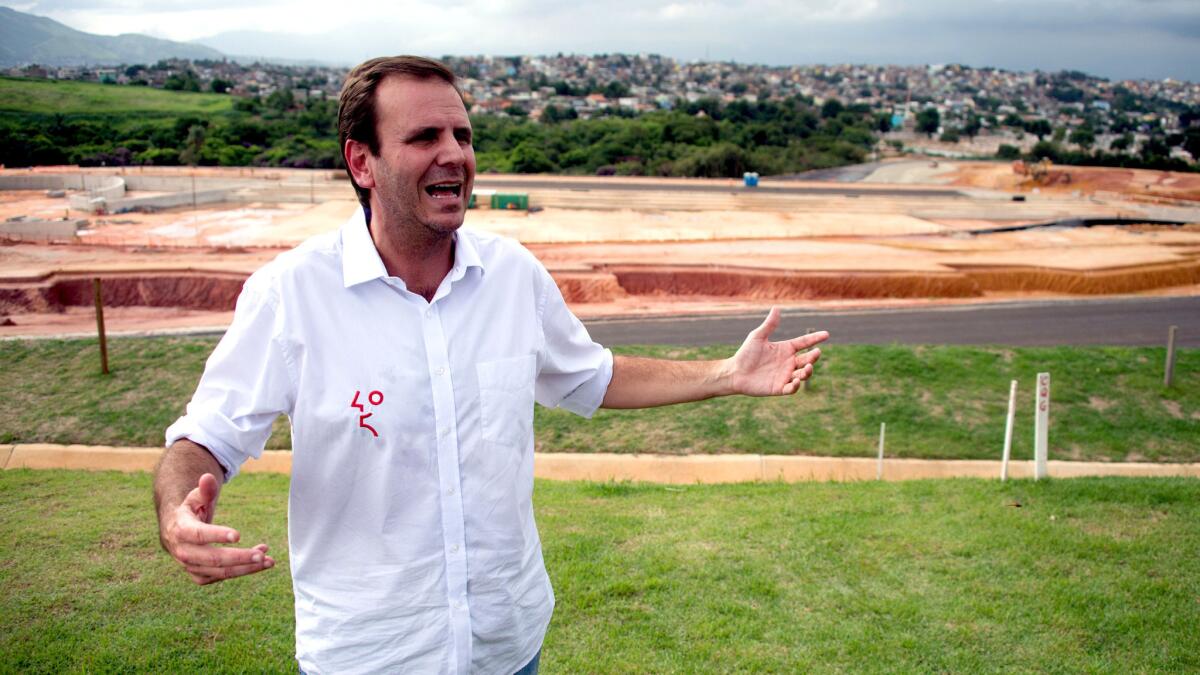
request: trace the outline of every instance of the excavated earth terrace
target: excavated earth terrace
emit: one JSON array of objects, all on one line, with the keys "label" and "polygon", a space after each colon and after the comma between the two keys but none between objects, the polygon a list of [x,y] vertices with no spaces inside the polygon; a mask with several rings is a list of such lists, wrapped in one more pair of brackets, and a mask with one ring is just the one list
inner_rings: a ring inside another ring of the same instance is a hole
[{"label": "excavated earth terrace", "polygon": [[[572,308],[582,317],[738,311],[770,305],[830,307],[976,302],[1029,297],[1200,293],[1200,175],[1107,169],[1055,169],[1037,185],[1015,174],[1008,164],[894,162],[875,172],[889,182],[813,183],[766,180],[755,190],[732,181],[479,176],[475,189],[526,193],[535,211],[471,210],[466,225],[519,239],[547,266]],[[303,171],[142,169],[134,173],[62,167],[0,173],[0,255],[0,337],[94,331],[92,278],[101,278],[108,330],[128,331],[226,326],[244,278],[282,251],[312,236],[336,228],[357,210],[350,185],[335,172]],[[123,204],[168,204],[94,216],[70,207],[70,197],[88,184],[115,175],[129,181]],[[1002,227],[1084,221],[1119,218],[1121,226],[1050,226],[987,234],[977,232]],[[63,219],[86,221],[73,234],[61,235]],[[65,188],[59,197],[45,187],[56,181]]]}]

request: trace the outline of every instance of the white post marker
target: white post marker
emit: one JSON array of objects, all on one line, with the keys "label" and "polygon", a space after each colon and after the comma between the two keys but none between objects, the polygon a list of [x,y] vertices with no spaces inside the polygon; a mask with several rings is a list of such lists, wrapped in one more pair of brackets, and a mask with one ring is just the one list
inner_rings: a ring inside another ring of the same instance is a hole
[{"label": "white post marker", "polygon": [[886,425],[886,423],[881,423],[878,450],[877,480],[882,480],[883,474],[884,452]]},{"label": "white post marker", "polygon": [[1006,422],[1004,443],[1003,448],[1001,472],[1000,481],[1006,481],[1008,473],[1008,467],[1010,456],[1011,445],[1015,414],[1016,395],[1018,386],[1018,380],[1011,380],[1010,393]]},{"label": "white post marker", "polygon": [[1047,477],[1048,441],[1048,431],[1050,396],[1050,373],[1039,373],[1037,377],[1035,420],[1035,460],[1034,475],[1036,481]]}]

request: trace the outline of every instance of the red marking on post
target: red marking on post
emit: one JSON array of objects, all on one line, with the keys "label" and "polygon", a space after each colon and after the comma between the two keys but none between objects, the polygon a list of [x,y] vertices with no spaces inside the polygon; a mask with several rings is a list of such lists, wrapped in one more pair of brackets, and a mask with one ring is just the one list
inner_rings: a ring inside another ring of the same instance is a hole
[{"label": "red marking on post", "polygon": [[351,403],[351,407],[357,408],[360,412],[364,411],[364,406],[358,402],[360,392],[356,389],[353,399]]},{"label": "red marking on post", "polygon": [[376,390],[371,392],[368,397],[369,401],[372,405],[378,405],[382,403],[384,399],[384,395],[380,391]]}]

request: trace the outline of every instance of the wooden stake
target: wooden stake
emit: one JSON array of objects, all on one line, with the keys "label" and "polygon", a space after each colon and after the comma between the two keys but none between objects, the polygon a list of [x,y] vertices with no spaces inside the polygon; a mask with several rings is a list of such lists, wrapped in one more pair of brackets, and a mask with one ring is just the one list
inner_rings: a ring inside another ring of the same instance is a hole
[{"label": "wooden stake", "polygon": [[1008,466],[1010,458],[1011,442],[1015,416],[1016,395],[1018,386],[1018,380],[1012,380],[1010,387],[1010,394],[1006,421],[1005,434],[1002,457],[1001,475],[1000,477],[1001,481],[1006,481],[1008,472]]},{"label": "wooden stake", "polygon": [[878,448],[877,480],[882,480],[883,476],[884,455],[886,424],[881,422]]},{"label": "wooden stake", "polygon": [[105,375],[109,375],[106,335],[103,313],[102,291],[100,278],[93,278],[94,300],[99,341],[101,361],[101,372]]},{"label": "wooden stake", "polygon": [[1172,387],[1174,364],[1175,366],[1175,346],[1177,330],[1177,326],[1173,325],[1169,328],[1164,380],[1164,387]]}]

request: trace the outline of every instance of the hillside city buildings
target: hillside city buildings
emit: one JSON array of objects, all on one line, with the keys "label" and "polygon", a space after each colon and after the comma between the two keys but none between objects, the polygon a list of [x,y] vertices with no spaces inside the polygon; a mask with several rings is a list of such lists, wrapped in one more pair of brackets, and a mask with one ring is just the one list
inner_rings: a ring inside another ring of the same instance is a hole
[{"label": "hillside city buildings", "polygon": [[[839,65],[772,66],[723,62],[682,62],[655,54],[560,55],[547,56],[497,56],[443,57],[463,78],[464,92],[472,113],[525,116],[538,121],[552,105],[555,117],[586,118],[606,114],[633,114],[714,100],[722,103],[772,101],[801,96],[819,106],[833,98],[845,105],[860,105],[887,116],[895,129],[914,131],[918,112],[932,108],[939,113],[940,128],[929,136],[988,135],[1032,143],[1028,124],[1042,119],[1058,132],[1060,141],[1105,147],[1115,138],[1177,133],[1188,125],[1200,125],[1200,84],[1173,80],[1131,80],[1116,82],[1076,72],[1019,72],[954,65],[904,66]],[[154,64],[112,68],[47,68],[32,66],[8,70],[8,75],[81,80],[178,88],[181,76],[191,73],[197,89],[209,92],[215,80],[233,96],[264,97],[286,89],[298,106],[313,99],[337,98],[346,68],[233,62],[169,60]],[[1181,147],[1174,147],[1172,154],[1193,161]]]}]

